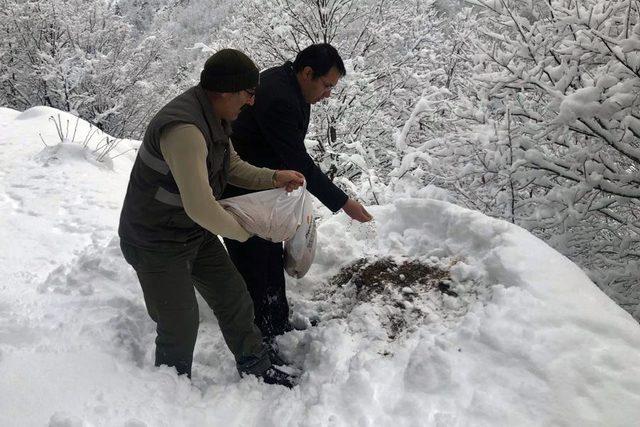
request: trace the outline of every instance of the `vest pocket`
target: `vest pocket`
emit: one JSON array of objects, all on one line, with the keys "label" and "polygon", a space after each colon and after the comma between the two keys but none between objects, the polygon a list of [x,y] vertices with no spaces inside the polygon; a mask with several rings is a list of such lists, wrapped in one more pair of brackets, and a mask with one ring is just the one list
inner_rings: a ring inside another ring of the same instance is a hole
[{"label": "vest pocket", "polygon": [[167,226],[170,228],[186,229],[190,229],[196,227],[197,225],[183,210],[182,212],[178,212],[171,214],[167,222]]}]

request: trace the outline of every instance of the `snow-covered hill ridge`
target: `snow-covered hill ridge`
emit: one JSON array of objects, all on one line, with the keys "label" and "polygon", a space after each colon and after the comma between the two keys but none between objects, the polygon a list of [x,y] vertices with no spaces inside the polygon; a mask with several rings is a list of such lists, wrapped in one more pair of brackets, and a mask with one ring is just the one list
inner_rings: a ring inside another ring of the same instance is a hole
[{"label": "snow-covered hill ridge", "polygon": [[[0,425],[105,426],[311,425],[560,426],[635,426],[640,418],[640,326],[603,294],[578,267],[529,233],[513,225],[434,199],[396,199],[392,204],[370,207],[376,223],[357,225],[342,214],[332,215],[323,209],[318,233],[318,251],[315,265],[304,279],[290,282],[294,323],[310,327],[284,335],[279,341],[285,356],[304,373],[294,390],[264,385],[249,377],[240,381],[211,311],[201,302],[201,327],[196,348],[193,384],[167,368],[153,368],[154,325],[148,318],[134,272],[120,256],[116,231],[119,212],[134,154],[135,141],[122,142],[112,162],[97,162],[76,144],[66,142],[54,152],[42,144],[39,134],[53,146],[57,132],[48,117],[64,113],[38,106],[23,113],[0,108],[0,238],[0,264],[4,278],[0,286]],[[378,259],[385,257],[450,268],[451,286],[457,298],[432,290],[411,305],[425,312],[422,320],[391,339],[384,330],[384,316],[391,310],[376,300],[354,300],[352,283],[336,288],[330,280],[346,265],[363,258]]]}]

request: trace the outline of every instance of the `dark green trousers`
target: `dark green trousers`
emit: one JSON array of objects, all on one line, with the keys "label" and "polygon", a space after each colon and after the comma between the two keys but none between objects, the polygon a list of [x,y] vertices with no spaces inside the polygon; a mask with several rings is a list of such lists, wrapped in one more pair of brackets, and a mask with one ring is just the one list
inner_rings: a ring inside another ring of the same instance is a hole
[{"label": "dark green trousers", "polygon": [[261,374],[272,364],[263,345],[260,331],[254,324],[253,304],[244,282],[217,236],[204,232],[201,240],[189,245],[178,244],[174,247],[155,250],[146,250],[121,242],[121,249],[126,260],[135,269],[141,285],[148,313],[157,325],[155,364],[175,367],[179,374],[186,374],[190,377],[193,354],[199,323],[199,313],[194,286],[213,311],[218,320],[225,342],[235,357],[239,372]]}]

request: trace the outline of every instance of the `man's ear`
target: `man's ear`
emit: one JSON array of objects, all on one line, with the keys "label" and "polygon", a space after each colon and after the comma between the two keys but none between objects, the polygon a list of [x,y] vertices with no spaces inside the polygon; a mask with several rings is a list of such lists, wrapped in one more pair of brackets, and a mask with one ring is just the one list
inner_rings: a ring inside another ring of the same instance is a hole
[{"label": "man's ear", "polygon": [[314,72],[312,68],[309,66],[305,66],[302,71],[303,77],[308,81],[309,81],[313,80],[314,76]]}]

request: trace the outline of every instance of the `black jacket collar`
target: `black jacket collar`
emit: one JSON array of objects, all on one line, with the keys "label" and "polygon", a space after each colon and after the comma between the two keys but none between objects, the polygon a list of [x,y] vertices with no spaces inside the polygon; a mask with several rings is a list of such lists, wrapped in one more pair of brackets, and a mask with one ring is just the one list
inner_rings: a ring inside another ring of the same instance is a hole
[{"label": "black jacket collar", "polygon": [[295,92],[297,97],[302,104],[307,104],[306,100],[305,100],[299,83],[297,79],[296,73],[294,72],[293,65],[291,61],[287,61],[282,65],[285,69],[293,87],[295,87]]}]

